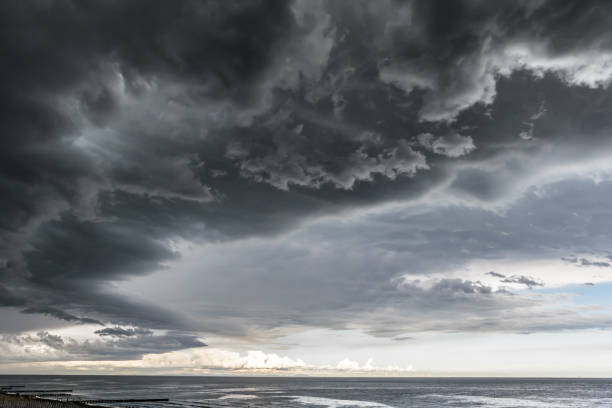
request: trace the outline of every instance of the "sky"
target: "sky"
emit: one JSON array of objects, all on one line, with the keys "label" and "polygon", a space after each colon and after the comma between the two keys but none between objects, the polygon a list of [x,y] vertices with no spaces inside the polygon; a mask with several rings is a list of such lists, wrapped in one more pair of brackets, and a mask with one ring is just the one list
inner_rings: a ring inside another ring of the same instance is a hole
[{"label": "sky", "polygon": [[506,0],[400,1],[328,0],[172,1],[150,0],[6,0],[0,8],[0,373],[375,376],[612,376],[612,89],[612,5],[609,1]]}]

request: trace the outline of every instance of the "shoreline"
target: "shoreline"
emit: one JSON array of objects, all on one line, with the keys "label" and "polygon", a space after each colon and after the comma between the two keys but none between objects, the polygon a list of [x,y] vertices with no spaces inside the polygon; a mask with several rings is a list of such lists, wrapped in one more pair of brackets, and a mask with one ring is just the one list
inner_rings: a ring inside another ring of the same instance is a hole
[{"label": "shoreline", "polygon": [[85,407],[98,408],[106,408],[101,406],[92,405],[76,401],[64,400],[66,401],[43,398],[35,396],[23,395],[11,395],[13,394],[0,393],[0,408],[81,408]]}]

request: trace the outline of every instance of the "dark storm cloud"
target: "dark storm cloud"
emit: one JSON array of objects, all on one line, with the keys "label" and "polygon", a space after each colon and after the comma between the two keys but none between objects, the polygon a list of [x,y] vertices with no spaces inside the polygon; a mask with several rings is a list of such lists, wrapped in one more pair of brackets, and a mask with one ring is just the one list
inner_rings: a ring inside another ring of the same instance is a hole
[{"label": "dark storm cloud", "polygon": [[[267,81],[268,71],[277,69],[276,59],[281,51],[298,45],[302,35],[307,35],[316,23],[291,9],[291,3],[270,1],[233,3],[183,1],[170,4],[166,2],[74,2],[36,1],[31,3],[9,2],[3,4],[0,12],[2,45],[4,60],[1,72],[3,138],[0,156],[2,200],[2,271],[6,277],[26,276],[36,283],[61,288],[81,280],[100,280],[157,268],[159,260],[171,258],[163,244],[152,244],[144,228],[96,223],[98,194],[102,191],[118,189],[135,194],[145,194],[179,200],[211,201],[212,195],[196,178],[194,169],[203,163],[197,159],[197,148],[191,140],[200,136],[203,126],[193,123],[188,107],[212,104],[229,104],[227,109],[238,110],[260,100],[261,84]],[[152,87],[163,88],[164,98],[138,102],[156,113],[133,109],[126,100],[144,98],[143,93]],[[35,249],[24,256],[23,247],[33,245]],[[163,121],[158,116],[160,110],[168,110]],[[71,215],[93,222],[71,220]],[[53,221],[61,213],[71,214]]]},{"label": "dark storm cloud", "polygon": [[[83,91],[83,102],[87,111],[99,114],[109,113],[114,105],[111,95],[96,71],[106,69],[105,64],[119,63],[130,90],[139,91],[138,76],[148,78],[161,76],[193,84],[195,97],[247,97],[260,76],[274,57],[275,51],[296,27],[289,3],[276,1],[234,2],[230,4],[209,1],[201,2],[188,0],[174,3],[138,1],[127,3],[119,1],[100,2],[96,1],[76,2],[37,1],[28,3],[10,2],[3,5],[3,36],[9,64],[4,66],[3,75],[36,90],[54,92],[74,86],[86,79],[92,88]],[[5,85],[14,86],[18,85],[9,81]],[[45,64],[40,64],[40,58],[45,58]]]},{"label": "dark storm cloud", "polygon": [[26,255],[30,273],[30,281],[34,283],[43,283],[49,286],[73,284],[77,285],[82,281],[91,280],[112,279],[128,274],[148,273],[153,270],[161,268],[160,262],[173,259],[178,255],[151,236],[143,236],[142,231],[132,229],[127,225],[112,223],[81,221],[73,217],[67,216],[58,221],[50,221],[41,226],[29,243],[31,248]]},{"label": "dark storm cloud", "polygon": [[[383,2],[374,6],[366,2],[335,2],[328,4],[338,37],[320,81],[304,83],[298,94],[286,96],[273,113],[257,119],[249,129],[243,129],[227,147],[226,157],[234,160],[243,177],[284,189],[303,186],[318,189],[327,184],[337,189],[361,190],[365,181],[393,178],[403,187],[411,176],[429,178],[427,168],[445,165],[445,159],[462,157],[482,159],[513,150],[526,153],[542,149],[544,140],[563,138],[573,132],[585,133],[584,126],[591,126],[587,135],[599,144],[609,123],[601,120],[601,108],[607,110],[609,94],[599,89],[610,79],[606,69],[588,70],[587,65],[604,66],[610,53],[605,37],[604,19],[594,16],[598,4],[582,3],[566,7],[546,3],[500,2],[493,4],[474,1],[396,2]],[[477,168],[468,169],[458,175],[453,187],[481,200],[492,200],[503,194],[513,177],[504,169],[496,174]],[[555,40],[560,31],[567,32],[566,21],[570,31],[579,32],[590,22],[600,30],[589,30],[590,46]],[[399,163],[393,153],[403,147],[415,151],[401,154]],[[584,19],[579,22],[569,18],[578,8]],[[549,9],[557,7],[557,11],[552,18]],[[601,52],[603,60],[593,60]],[[519,143],[529,139],[538,143]]]},{"label": "dark storm cloud", "polygon": [[[550,60],[548,68],[558,72],[569,81],[592,85],[599,79],[576,76],[580,67],[557,66],[553,59],[561,57],[571,58],[583,51],[609,52],[611,46],[605,27],[611,17],[609,9],[602,2],[558,1],[539,2],[505,1],[494,3],[468,0],[452,2],[440,0],[428,2],[399,2],[387,7],[373,7],[365,2],[361,11],[384,26],[383,35],[379,33],[378,41],[383,44],[379,52],[388,58],[381,70],[382,78],[409,91],[415,88],[426,89],[420,113],[421,119],[433,121],[453,119],[463,110],[476,103],[490,104],[495,97],[496,77],[521,67],[541,71],[541,60]],[[609,78],[602,77],[603,83]]]},{"label": "dark storm cloud", "polygon": [[101,322],[95,319],[78,317],[57,308],[33,303],[26,298],[15,294],[2,285],[0,285],[0,306],[9,307],[17,307],[22,308],[20,312],[27,314],[41,314],[51,316],[58,319],[71,322],[77,322],[85,324],[102,324]]},{"label": "dark storm cloud", "polygon": [[[199,100],[203,98],[228,98],[243,101],[256,91],[258,79],[274,57],[277,49],[291,34],[296,25],[288,3],[270,1],[234,3],[183,1],[171,4],[166,2],[74,2],[38,1],[27,3],[10,1],[4,4],[0,13],[2,46],[4,61],[1,71],[3,136],[1,154],[2,177],[0,183],[3,193],[2,226],[14,234],[3,238],[2,247],[8,256],[6,264],[9,269],[21,268],[20,256],[12,245],[16,240],[23,244],[22,234],[28,234],[38,221],[54,216],[61,210],[79,210],[95,194],[102,177],[95,164],[73,144],[83,119],[74,116],[80,112],[97,125],[105,125],[119,107],[112,80],[121,74],[128,92],[138,94],[140,88],[156,81],[189,85],[175,97]],[[167,191],[182,194],[184,189],[172,174],[174,166],[183,159],[174,149],[158,146],[156,151],[146,154],[150,141],[139,145],[140,156],[129,155],[114,173],[112,184],[122,180],[121,172],[130,174],[129,185],[144,186],[137,190]],[[149,166],[140,172],[134,170],[155,159],[161,167]],[[129,152],[135,148],[125,145],[121,150]],[[130,133],[141,134],[141,129],[130,129]],[[186,168],[188,183],[191,172]]]},{"label": "dark storm cloud", "polygon": [[[433,273],[452,248],[462,247],[448,261],[463,263],[476,256],[485,258],[508,251],[531,251],[528,244],[487,230],[450,229],[455,216],[488,220],[503,230],[523,233],[480,209],[515,202],[540,175],[565,164],[593,158],[609,147],[611,94],[608,88],[612,50],[609,33],[612,10],[604,1],[495,2],[471,1],[396,2],[178,1],[39,1],[7,1],[0,5],[0,48],[4,51],[0,75],[0,196],[0,305],[80,323],[109,323],[161,329],[241,332],[230,321],[237,312],[223,302],[228,293],[207,293],[231,315],[198,320],[155,299],[131,299],[113,292],[113,284],[161,271],[180,257],[176,242],[217,243],[284,233],[306,220],[362,206],[400,200],[425,200],[436,193],[452,205],[469,204],[474,212],[443,214],[448,224],[426,229],[425,224],[438,225],[436,217],[417,219],[419,235],[409,245],[399,239],[384,250],[428,254],[421,259],[406,258],[407,272],[380,255],[341,272],[313,297],[301,296],[294,283],[301,271],[269,276],[270,303],[276,298],[289,319],[278,308],[250,318],[268,328],[282,323],[345,325],[355,314],[377,309],[385,296],[400,304],[413,295],[412,305],[437,311],[456,304],[466,314],[515,301],[506,294],[469,279],[438,279],[427,289],[411,283],[399,296],[389,282],[405,272]],[[563,219],[575,209],[574,197],[566,197],[567,207],[547,202],[549,212],[523,208],[538,214],[530,223],[541,226],[528,241],[546,252],[555,245],[571,251],[585,248],[587,241],[569,242],[545,230],[556,230],[551,213]],[[493,275],[531,288],[540,284],[522,275],[498,276]],[[242,285],[240,270],[227,273],[231,288]],[[117,337],[116,341],[152,339],[144,333]],[[322,259],[315,270],[335,269],[334,259]],[[405,232],[391,230],[380,242],[393,241]],[[364,317],[374,332],[384,333],[382,325]],[[197,343],[189,338],[163,350]],[[322,307],[343,312],[324,317]],[[580,228],[569,222],[565,236]],[[585,258],[584,266],[606,266]],[[114,326],[98,331],[112,337]],[[205,298],[203,308],[216,311]],[[253,277],[272,273],[262,268]],[[348,284],[338,291],[338,281]]]},{"label": "dark storm cloud", "polygon": [[[55,2],[38,1],[30,3],[8,2],[2,6],[2,35],[5,60],[2,70],[4,144],[2,162],[7,185],[22,182],[34,188],[37,182],[47,181],[49,194],[55,192],[63,198],[71,196],[68,183],[88,167],[83,158],[71,153],[69,140],[64,140],[76,126],[65,106],[61,105],[62,97],[74,96],[86,116],[94,116],[97,123],[103,117],[109,117],[118,106],[111,81],[117,72],[125,76],[128,89],[136,91],[138,84],[129,82],[130,75],[145,82],[162,76],[172,82],[186,82],[200,87],[191,86],[204,97],[221,93],[223,98],[237,94],[243,98],[253,91],[258,77],[273,57],[278,44],[287,37],[294,25],[294,18],[285,2],[247,2],[228,5],[217,2],[183,2],[171,4],[164,2]],[[235,30],[238,25],[247,30]],[[28,213],[14,219],[26,218]]]},{"label": "dark storm cloud", "polygon": [[96,340],[78,341],[69,337],[55,335],[46,331],[39,331],[35,335],[15,336],[0,336],[0,348],[14,345],[24,347],[29,347],[39,344],[47,346],[49,350],[47,355],[43,354],[31,353],[24,355],[13,356],[8,354],[2,356],[2,362],[21,361],[44,361],[50,357],[56,360],[93,360],[106,359],[110,360],[129,359],[140,359],[143,354],[156,353],[161,353],[188,348],[207,346],[195,336],[171,331],[167,334],[153,335],[149,332],[138,330],[138,334],[127,337],[121,337],[106,341]]},{"label": "dark storm cloud", "polygon": [[86,324],[94,324],[103,325],[100,321],[90,318],[83,318],[75,316],[71,314],[58,309],[54,307],[42,306],[29,306],[21,312],[28,314],[43,314],[47,315],[63,320],[71,322],[72,321],[81,323]]},{"label": "dark storm cloud", "polygon": [[0,284],[0,305],[9,307],[14,306],[23,306],[28,302],[23,298],[12,293],[4,286]]}]

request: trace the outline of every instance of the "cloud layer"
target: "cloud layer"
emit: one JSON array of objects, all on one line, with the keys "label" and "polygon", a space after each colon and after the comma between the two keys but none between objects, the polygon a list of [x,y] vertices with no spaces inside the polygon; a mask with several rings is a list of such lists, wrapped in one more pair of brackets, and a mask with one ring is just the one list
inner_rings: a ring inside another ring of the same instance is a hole
[{"label": "cloud layer", "polygon": [[[383,338],[409,337],[412,331],[525,332],[610,327],[611,313],[596,301],[575,304],[569,286],[610,282],[610,183],[612,44],[609,39],[612,8],[604,1],[377,1],[235,1],[60,1],[5,2],[0,7],[0,40],[3,51],[0,112],[0,317],[5,323],[0,329],[10,350],[41,348],[57,359],[80,359],[87,355],[106,360],[137,358],[202,346],[202,336],[212,335],[261,341],[308,328],[356,329]],[[64,340],[51,333],[52,327],[76,325],[89,331],[89,341]],[[231,357],[247,366],[258,356]],[[542,264],[555,265],[555,274]]]}]

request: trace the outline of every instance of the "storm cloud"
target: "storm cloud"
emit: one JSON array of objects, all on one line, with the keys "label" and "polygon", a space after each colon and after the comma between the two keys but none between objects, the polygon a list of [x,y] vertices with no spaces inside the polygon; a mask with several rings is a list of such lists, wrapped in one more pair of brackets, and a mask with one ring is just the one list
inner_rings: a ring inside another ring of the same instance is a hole
[{"label": "storm cloud", "polygon": [[[356,329],[379,337],[408,339],[413,331],[539,331],[610,327],[612,314],[566,305],[567,292],[537,292],[579,283],[608,281],[612,241],[608,201],[612,198],[610,157],[612,54],[612,7],[604,1],[286,1],[4,1],[0,6],[0,93],[0,314],[42,315],[48,322],[35,322],[38,335],[20,335],[0,326],[9,345],[44,344],[61,358],[129,358],[205,345],[200,339],[206,335],[266,339],[302,328]],[[47,329],[57,322],[87,326],[97,337],[89,342],[58,338]],[[573,270],[557,274],[522,269],[528,262],[554,261]]]}]

